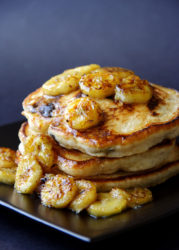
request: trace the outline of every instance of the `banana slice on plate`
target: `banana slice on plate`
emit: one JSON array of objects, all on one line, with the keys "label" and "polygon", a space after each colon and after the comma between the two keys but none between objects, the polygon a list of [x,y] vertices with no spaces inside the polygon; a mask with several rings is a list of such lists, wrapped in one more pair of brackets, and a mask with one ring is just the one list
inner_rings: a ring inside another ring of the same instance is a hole
[{"label": "banana slice on plate", "polygon": [[15,180],[16,172],[16,168],[12,167],[14,168],[0,168],[0,183],[9,184],[9,185],[14,184]]},{"label": "banana slice on plate", "polygon": [[152,201],[153,197],[152,196],[152,192],[147,188],[137,187],[135,188],[126,190],[118,188],[113,188],[111,192],[114,198],[115,195],[117,197],[121,195],[127,199],[127,206],[131,208],[135,208],[139,206]]},{"label": "banana slice on plate", "polygon": [[12,168],[13,166],[16,167],[15,159],[16,157],[16,152],[13,150],[9,148],[1,147],[0,150],[0,168]]},{"label": "banana slice on plate", "polygon": [[30,194],[34,192],[39,183],[43,173],[42,169],[40,165],[36,159],[33,155],[27,155],[22,157],[18,165],[17,172],[16,171],[15,186],[16,190],[20,193],[25,193]]},{"label": "banana slice on plate", "polygon": [[76,183],[78,189],[78,193],[77,195],[71,203],[70,202],[69,208],[77,213],[81,212],[82,210],[86,208],[92,203],[96,200],[97,196],[96,190],[96,186],[91,182],[87,180],[77,180]]},{"label": "banana slice on plate", "polygon": [[126,78],[123,79],[121,83],[116,85],[115,96],[115,100],[119,100],[126,104],[139,103],[145,103],[149,101],[151,99],[152,95],[152,88],[147,80],[141,80],[138,76],[134,75],[131,75]]},{"label": "banana slice on plate", "polygon": [[16,154],[16,152],[15,151],[10,149],[11,148],[6,148],[2,147],[1,149],[0,147],[0,181],[1,183],[10,184],[14,184],[15,180],[16,170],[17,166],[15,162]]},{"label": "banana slice on plate", "polygon": [[128,201],[128,206],[132,208],[134,208],[144,204],[152,201],[153,197],[152,199],[152,193],[149,189],[145,188],[136,187],[136,188],[129,190],[128,191],[129,196]]},{"label": "banana slice on plate", "polygon": [[93,100],[87,97],[83,97],[76,99],[70,103],[67,107],[65,111],[65,119],[71,128],[81,131],[97,125],[102,119],[102,111],[97,103]]},{"label": "banana slice on plate", "polygon": [[59,174],[58,174],[54,176],[50,176],[49,180],[46,181],[41,191],[41,201],[43,205],[51,207],[59,208],[63,208],[67,206],[73,199],[75,196],[77,192],[77,187],[73,178]]},{"label": "banana slice on plate", "polygon": [[97,200],[93,203],[87,208],[87,211],[91,216],[96,217],[105,217],[113,215],[119,213],[125,209],[127,208],[127,200],[126,195],[125,195],[121,192],[114,192],[113,188],[110,193],[98,193],[97,196]]}]

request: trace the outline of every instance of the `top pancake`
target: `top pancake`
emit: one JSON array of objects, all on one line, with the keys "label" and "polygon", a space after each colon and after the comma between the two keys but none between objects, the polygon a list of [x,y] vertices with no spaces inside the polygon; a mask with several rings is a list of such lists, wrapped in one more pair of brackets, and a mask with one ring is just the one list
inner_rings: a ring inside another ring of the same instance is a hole
[{"label": "top pancake", "polygon": [[69,127],[64,118],[64,112],[67,105],[75,99],[84,95],[78,90],[69,94],[57,96],[55,97],[44,95],[41,88],[32,93],[24,100],[23,105],[24,110],[23,114],[27,117],[29,125],[33,130],[43,133],[47,133],[53,137],[61,146],[71,149],[77,149],[87,154],[100,157],[120,157],[140,153],[146,151],[153,146],[167,138],[172,139],[179,135],[179,94],[176,90],[165,88],[155,84],[151,84],[153,91],[153,95],[149,102],[144,104],[124,104],[120,102],[115,102],[113,98],[95,99],[95,100],[103,111],[104,119],[98,126],[90,128],[84,131],[78,131]]}]

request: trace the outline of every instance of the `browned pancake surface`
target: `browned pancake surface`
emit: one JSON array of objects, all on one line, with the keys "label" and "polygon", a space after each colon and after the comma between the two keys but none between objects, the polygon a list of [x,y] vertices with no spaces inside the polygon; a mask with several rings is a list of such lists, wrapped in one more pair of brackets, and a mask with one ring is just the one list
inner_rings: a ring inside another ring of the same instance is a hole
[{"label": "browned pancake surface", "polygon": [[77,149],[88,154],[100,157],[104,156],[111,157],[119,157],[142,152],[166,138],[172,139],[179,135],[179,95],[177,91],[152,84],[153,92],[153,96],[149,102],[145,104],[124,104],[120,102],[115,102],[113,97],[102,99],[96,99],[96,100],[103,112],[104,120],[97,126],[81,132],[70,128],[66,122],[64,116],[64,112],[67,105],[76,98],[79,98],[84,95],[78,90],[66,95],[63,95],[55,97],[45,96],[41,88],[32,93],[24,100],[23,104],[24,110],[23,114],[27,117],[30,127],[35,131],[37,131],[51,135],[61,145],[67,148],[72,148]]}]

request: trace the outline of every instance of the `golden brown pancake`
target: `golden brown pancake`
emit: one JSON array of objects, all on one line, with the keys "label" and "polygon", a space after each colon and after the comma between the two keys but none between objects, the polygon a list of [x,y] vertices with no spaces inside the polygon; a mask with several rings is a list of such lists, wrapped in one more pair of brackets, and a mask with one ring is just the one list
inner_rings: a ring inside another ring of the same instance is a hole
[{"label": "golden brown pancake", "polygon": [[66,95],[54,97],[44,96],[41,88],[32,93],[24,100],[23,104],[24,110],[23,114],[27,117],[30,128],[35,131],[48,134],[54,138],[62,146],[69,149],[76,149],[89,155],[100,157],[119,157],[131,155],[144,152],[153,146],[161,142],[165,139],[171,139],[176,138],[179,134],[179,93],[175,90],[162,87],[155,84],[151,84],[153,91],[153,96],[149,102],[144,104],[123,104],[120,102],[115,102],[113,98],[97,99],[95,100],[103,111],[104,117],[104,121],[97,126],[83,131],[78,131],[69,127],[64,117],[64,112],[67,105],[73,100],[82,96],[82,93],[78,90]]},{"label": "golden brown pancake", "polygon": [[157,170],[151,171],[153,172],[144,173],[136,175],[126,176],[122,177],[122,176],[117,179],[102,179],[92,180],[90,181],[94,182],[97,188],[98,192],[103,192],[110,191],[112,188],[117,187],[124,188],[124,189],[136,187],[150,187],[155,186],[164,182],[170,178],[178,174],[179,174],[179,161],[175,161],[177,162],[170,163]]}]

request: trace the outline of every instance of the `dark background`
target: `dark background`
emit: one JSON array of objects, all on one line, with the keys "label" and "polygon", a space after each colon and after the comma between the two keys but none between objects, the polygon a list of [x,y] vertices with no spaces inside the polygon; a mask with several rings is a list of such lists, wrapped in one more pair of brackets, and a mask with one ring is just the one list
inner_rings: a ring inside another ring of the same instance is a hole
[{"label": "dark background", "polygon": [[142,1],[128,0],[73,0],[47,0],[13,0],[15,1],[0,0],[0,125],[22,119],[20,113],[22,100],[29,93],[40,86],[49,78],[65,69],[81,65],[93,63],[97,63],[103,66],[122,66],[133,70],[142,77],[153,82],[176,88],[179,83],[179,1],[175,0],[170,1],[160,0],[140,0]]},{"label": "dark background", "polygon": [[[0,0],[0,125],[21,119],[21,102],[26,95],[41,85],[49,78],[65,69],[91,63],[97,63],[103,66],[119,66],[128,68],[133,70],[142,77],[156,83],[175,88],[179,88],[179,1],[151,0],[131,1],[127,0],[87,0],[58,0],[32,0],[6,1]],[[93,249],[97,247],[101,249],[117,248],[122,249],[169,249],[179,249],[178,229],[179,219],[179,214],[175,214],[167,219],[160,221],[107,241],[90,246],[72,239],[62,234],[37,223],[31,221],[4,208],[0,208],[0,249],[4,250],[37,249]]]}]

